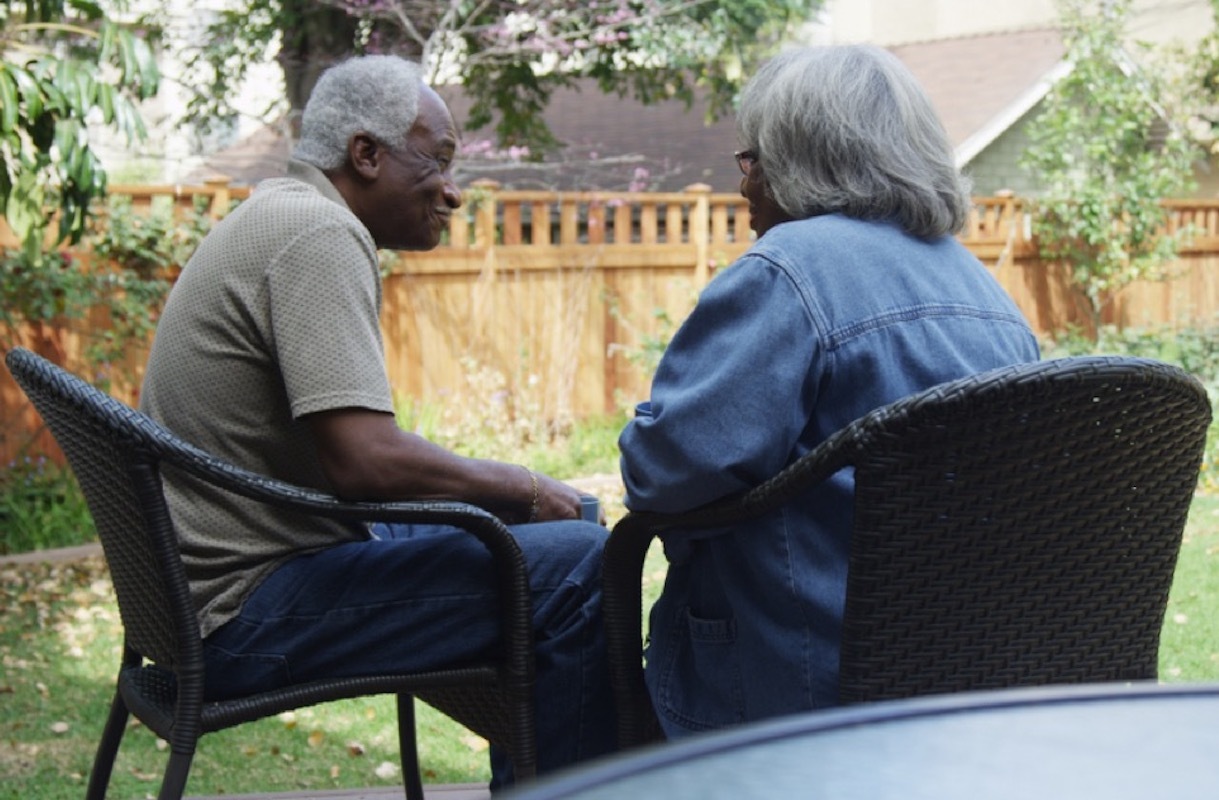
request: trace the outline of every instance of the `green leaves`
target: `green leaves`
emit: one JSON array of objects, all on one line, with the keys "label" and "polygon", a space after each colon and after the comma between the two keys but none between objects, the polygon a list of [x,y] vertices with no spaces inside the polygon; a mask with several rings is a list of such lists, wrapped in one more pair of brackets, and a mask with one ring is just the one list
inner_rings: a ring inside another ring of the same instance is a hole
[{"label": "green leaves", "polygon": [[4,7],[11,14],[0,17],[0,159],[0,205],[11,228],[21,241],[23,257],[32,262],[44,256],[45,245],[79,241],[86,229],[92,203],[105,193],[106,175],[90,144],[86,120],[95,112],[103,122],[131,140],[142,138],[147,133],[134,103],[155,95],[161,78],[149,44],[118,24],[104,17],[100,4],[86,0],[35,0],[14,3],[10,0]]},{"label": "green leaves", "polygon": [[16,82],[5,65],[0,64],[0,134],[7,135],[16,130],[18,119],[18,98]]},{"label": "green leaves", "polygon": [[[86,121],[92,114],[131,140],[146,135],[135,103],[156,93],[160,76],[148,44],[103,16],[99,5],[85,0],[39,0],[23,3],[6,2],[5,10],[24,6],[23,24],[16,24],[17,15],[0,17],[0,164],[0,209],[21,247],[0,253],[0,294],[5,298],[0,320],[6,324],[82,316],[100,302],[114,310],[116,303],[141,303],[145,316],[159,307],[136,280],[89,269],[54,247],[63,242],[77,243],[87,231],[94,202],[106,193],[106,174],[90,143]],[[147,324],[132,334],[146,337]]]},{"label": "green leaves", "polygon": [[45,226],[45,218],[43,212],[45,193],[35,173],[18,171],[16,175],[10,177],[9,190],[6,194],[3,208],[8,225],[15,235],[23,244],[22,250],[28,258],[36,258],[41,249],[39,240],[36,236]]}]

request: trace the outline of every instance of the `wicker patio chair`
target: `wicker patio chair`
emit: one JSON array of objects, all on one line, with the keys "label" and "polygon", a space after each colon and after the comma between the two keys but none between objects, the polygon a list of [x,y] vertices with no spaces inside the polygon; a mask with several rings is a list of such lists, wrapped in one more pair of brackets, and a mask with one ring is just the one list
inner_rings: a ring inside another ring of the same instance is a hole
[{"label": "wicker patio chair", "polygon": [[841,704],[992,688],[1156,678],[1160,631],[1183,530],[1197,480],[1212,408],[1200,382],[1176,367],[1144,359],[1099,356],[1068,358],[1000,369],[941,385],[875,410],[838,432],[773,478],[736,498],[680,514],[631,513],[616,524],[605,551],[604,608],[623,747],[659,739],[658,723],[643,680],[641,640],[641,570],[650,542],[659,532],[728,525],[769,513],[848,465],[855,468],[854,516],[840,664]]},{"label": "wicker patio chair", "polygon": [[[387,693],[397,694],[399,740],[406,795],[410,800],[423,800],[416,742],[413,698],[417,696],[488,740],[506,748],[518,779],[529,779],[536,773],[536,743],[533,699],[534,673],[529,582],[525,562],[516,542],[501,521],[481,508],[450,502],[352,503],[256,475],[221,461],[179,439],[147,417],[28,350],[16,348],[5,357],[9,369],[53,433],[80,484],[97,528],[117,596],[125,640],[114,700],[94,762],[86,798],[103,800],[129,713],[169,743],[170,757],[158,796],[162,800],[181,798],[200,736],[293,709],[339,699]],[[273,506],[343,520],[425,523],[457,526],[479,539],[494,556],[504,643],[497,660],[417,673],[320,680],[229,700],[211,701],[205,697],[202,641],[173,524],[162,493],[162,468],[169,467],[238,494]]]}]

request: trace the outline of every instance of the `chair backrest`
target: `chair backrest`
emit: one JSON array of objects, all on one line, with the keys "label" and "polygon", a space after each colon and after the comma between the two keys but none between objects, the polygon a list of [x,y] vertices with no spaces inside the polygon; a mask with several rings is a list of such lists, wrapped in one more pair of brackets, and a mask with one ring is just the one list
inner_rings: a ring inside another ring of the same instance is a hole
[{"label": "chair backrest", "polygon": [[868,413],[762,484],[742,494],[678,514],[631,512],[615,525],[604,558],[604,610],[612,680],[617,698],[620,745],[630,748],[661,736],[642,673],[640,576],[652,537],[666,531],[737,525],[782,507],[844,468],[854,467],[856,494],[840,665],[840,702],[847,703],[1011,686],[1154,678],[1166,601],[1212,415],[1205,389],[1185,371],[1150,359],[1091,355],[1013,366],[946,383]]},{"label": "chair backrest", "polygon": [[841,432],[856,481],[855,513],[842,644],[840,698],[845,703],[966,690],[1041,684],[1155,678],[1159,637],[1182,534],[1196,484],[1212,410],[1203,387],[1184,371],[1155,361],[1122,357],[1075,357],[1008,368],[945,384],[875,411]]},{"label": "chair backrest", "polygon": [[40,356],[20,347],[7,353],[6,364],[51,431],[76,476],[94,520],[112,578],[129,648],[169,669],[177,669],[183,662],[202,663],[199,630],[172,523],[164,500],[158,466],[163,449],[175,446],[172,435],[143,415]]}]

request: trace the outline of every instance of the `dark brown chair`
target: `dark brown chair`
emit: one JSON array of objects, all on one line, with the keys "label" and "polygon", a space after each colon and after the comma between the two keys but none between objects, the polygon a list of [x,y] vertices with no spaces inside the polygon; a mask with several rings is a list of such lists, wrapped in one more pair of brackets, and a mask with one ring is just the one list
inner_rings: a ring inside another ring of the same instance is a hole
[{"label": "dark brown chair", "polygon": [[615,526],[605,552],[604,608],[623,747],[658,739],[660,730],[642,676],[640,573],[649,544],[657,533],[733,524],[771,512],[843,468],[855,467],[854,515],[841,655],[839,700],[842,704],[1001,687],[1156,679],[1160,630],[1212,413],[1206,393],[1196,378],[1172,366],[1139,358],[1094,356],[1061,359],[1001,369],[940,385],[867,414],[761,485],[740,496],[682,514],[630,513]]},{"label": "dark brown chair", "polygon": [[[254,474],[221,461],[180,440],[152,420],[28,350],[16,348],[5,357],[8,368],[49,427],[79,481],[93,516],[116,592],[125,638],[114,701],[94,762],[87,798],[103,799],[130,713],[169,743],[170,757],[158,798],[165,800],[181,798],[200,736],[296,708],[345,698],[388,693],[397,694],[399,739],[406,795],[411,800],[423,800],[416,744],[413,698],[418,697],[487,739],[507,749],[519,780],[535,776],[536,760],[531,602],[526,564],[514,539],[499,519],[478,507],[448,502],[351,503]],[[161,472],[167,466],[235,493],[273,506],[344,520],[449,524],[478,537],[493,555],[498,577],[503,646],[497,660],[425,672],[315,681],[230,700],[212,701],[205,697],[202,641],[173,524],[162,491]]]}]

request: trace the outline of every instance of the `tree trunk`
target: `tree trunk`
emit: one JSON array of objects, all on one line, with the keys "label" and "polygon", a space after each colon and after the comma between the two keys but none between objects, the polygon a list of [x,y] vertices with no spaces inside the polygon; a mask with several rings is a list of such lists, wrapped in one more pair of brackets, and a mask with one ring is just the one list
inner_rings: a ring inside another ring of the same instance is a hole
[{"label": "tree trunk", "polygon": [[352,55],[357,37],[357,21],[343,10],[308,0],[283,0],[282,6],[283,24],[281,29],[282,45],[276,58],[284,73],[285,89],[290,106],[289,117],[291,135],[294,140],[299,137],[300,115],[321,73],[331,65]]}]

